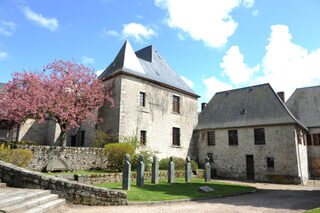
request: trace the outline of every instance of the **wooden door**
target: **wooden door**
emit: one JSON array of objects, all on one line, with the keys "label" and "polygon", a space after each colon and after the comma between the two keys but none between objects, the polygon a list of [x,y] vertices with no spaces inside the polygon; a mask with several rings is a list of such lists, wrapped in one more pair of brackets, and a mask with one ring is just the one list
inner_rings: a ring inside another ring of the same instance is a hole
[{"label": "wooden door", "polygon": [[253,155],[246,155],[246,161],[247,175],[247,179],[254,179],[254,162]]}]

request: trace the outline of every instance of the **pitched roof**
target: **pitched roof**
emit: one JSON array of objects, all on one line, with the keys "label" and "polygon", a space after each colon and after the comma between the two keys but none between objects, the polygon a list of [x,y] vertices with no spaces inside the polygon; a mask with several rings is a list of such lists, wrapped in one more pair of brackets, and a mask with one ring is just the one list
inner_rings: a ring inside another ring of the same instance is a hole
[{"label": "pitched roof", "polygon": [[6,84],[7,83],[4,83],[0,82],[0,90],[3,90],[5,88]]},{"label": "pitched roof", "polygon": [[306,129],[304,125],[294,117],[268,83],[260,85],[216,93],[205,108],[199,115],[198,125],[196,127],[197,130],[204,129],[210,129],[231,128],[251,126],[277,125],[282,124],[292,124],[296,123]]},{"label": "pitched roof", "polygon": [[122,47],[114,60],[104,71],[99,77],[99,79],[103,79],[113,75],[117,73],[122,72],[126,73],[162,84],[172,87],[176,89],[184,91],[196,97],[199,97],[170,66],[165,60],[152,45],[144,48],[136,52],[134,52],[128,40],[127,40]]},{"label": "pitched roof", "polygon": [[319,86],[300,88],[296,89],[295,91],[287,101],[286,104],[292,113],[308,127],[320,127],[320,84]]}]

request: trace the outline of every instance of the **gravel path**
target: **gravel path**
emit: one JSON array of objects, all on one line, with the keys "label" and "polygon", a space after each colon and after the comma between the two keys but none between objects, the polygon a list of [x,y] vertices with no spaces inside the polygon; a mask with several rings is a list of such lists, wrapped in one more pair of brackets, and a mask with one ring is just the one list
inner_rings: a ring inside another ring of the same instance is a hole
[{"label": "gravel path", "polygon": [[173,203],[150,205],[114,206],[116,207],[84,206],[66,204],[62,207],[61,212],[72,213],[96,213],[100,212],[129,213],[148,213],[153,212],[162,213],[166,212],[175,213],[194,212],[198,213],[215,212],[301,212],[313,208],[320,207],[320,187],[316,187],[293,185],[272,184],[262,183],[254,183],[234,181],[230,181],[222,180],[226,182],[244,184],[253,186],[259,189],[257,192],[253,193],[222,198],[211,199],[199,201]]}]

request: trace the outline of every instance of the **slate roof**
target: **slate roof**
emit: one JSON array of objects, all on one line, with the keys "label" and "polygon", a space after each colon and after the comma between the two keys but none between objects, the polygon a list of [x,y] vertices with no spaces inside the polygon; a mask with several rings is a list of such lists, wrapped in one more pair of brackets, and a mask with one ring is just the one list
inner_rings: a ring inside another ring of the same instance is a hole
[{"label": "slate roof", "polygon": [[199,115],[199,120],[195,130],[206,129],[212,129],[231,128],[257,126],[287,124],[297,124],[306,129],[307,129],[302,123],[295,118],[268,83],[260,85],[227,91],[219,92],[215,94],[206,107]]},{"label": "slate roof", "polygon": [[199,97],[171,67],[152,45],[144,48],[135,52],[133,50],[128,40],[127,40],[122,47],[114,60],[104,71],[99,77],[99,79],[103,79],[119,72],[123,72],[131,74],[149,80],[166,85],[170,86],[177,89],[184,91],[196,97]]},{"label": "slate roof", "polygon": [[320,127],[320,84],[319,86],[300,88],[296,89],[295,91],[287,101],[286,104],[292,113],[308,127]]},{"label": "slate roof", "polygon": [[0,82],[0,90],[3,90],[5,88],[6,84],[7,83],[4,83]]}]

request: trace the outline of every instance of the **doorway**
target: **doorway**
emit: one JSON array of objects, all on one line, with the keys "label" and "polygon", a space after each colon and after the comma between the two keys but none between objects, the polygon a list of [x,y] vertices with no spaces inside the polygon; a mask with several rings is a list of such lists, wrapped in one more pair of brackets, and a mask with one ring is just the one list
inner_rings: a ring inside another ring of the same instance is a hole
[{"label": "doorway", "polygon": [[247,175],[247,179],[253,180],[254,178],[254,162],[253,155],[246,155],[246,161]]}]

